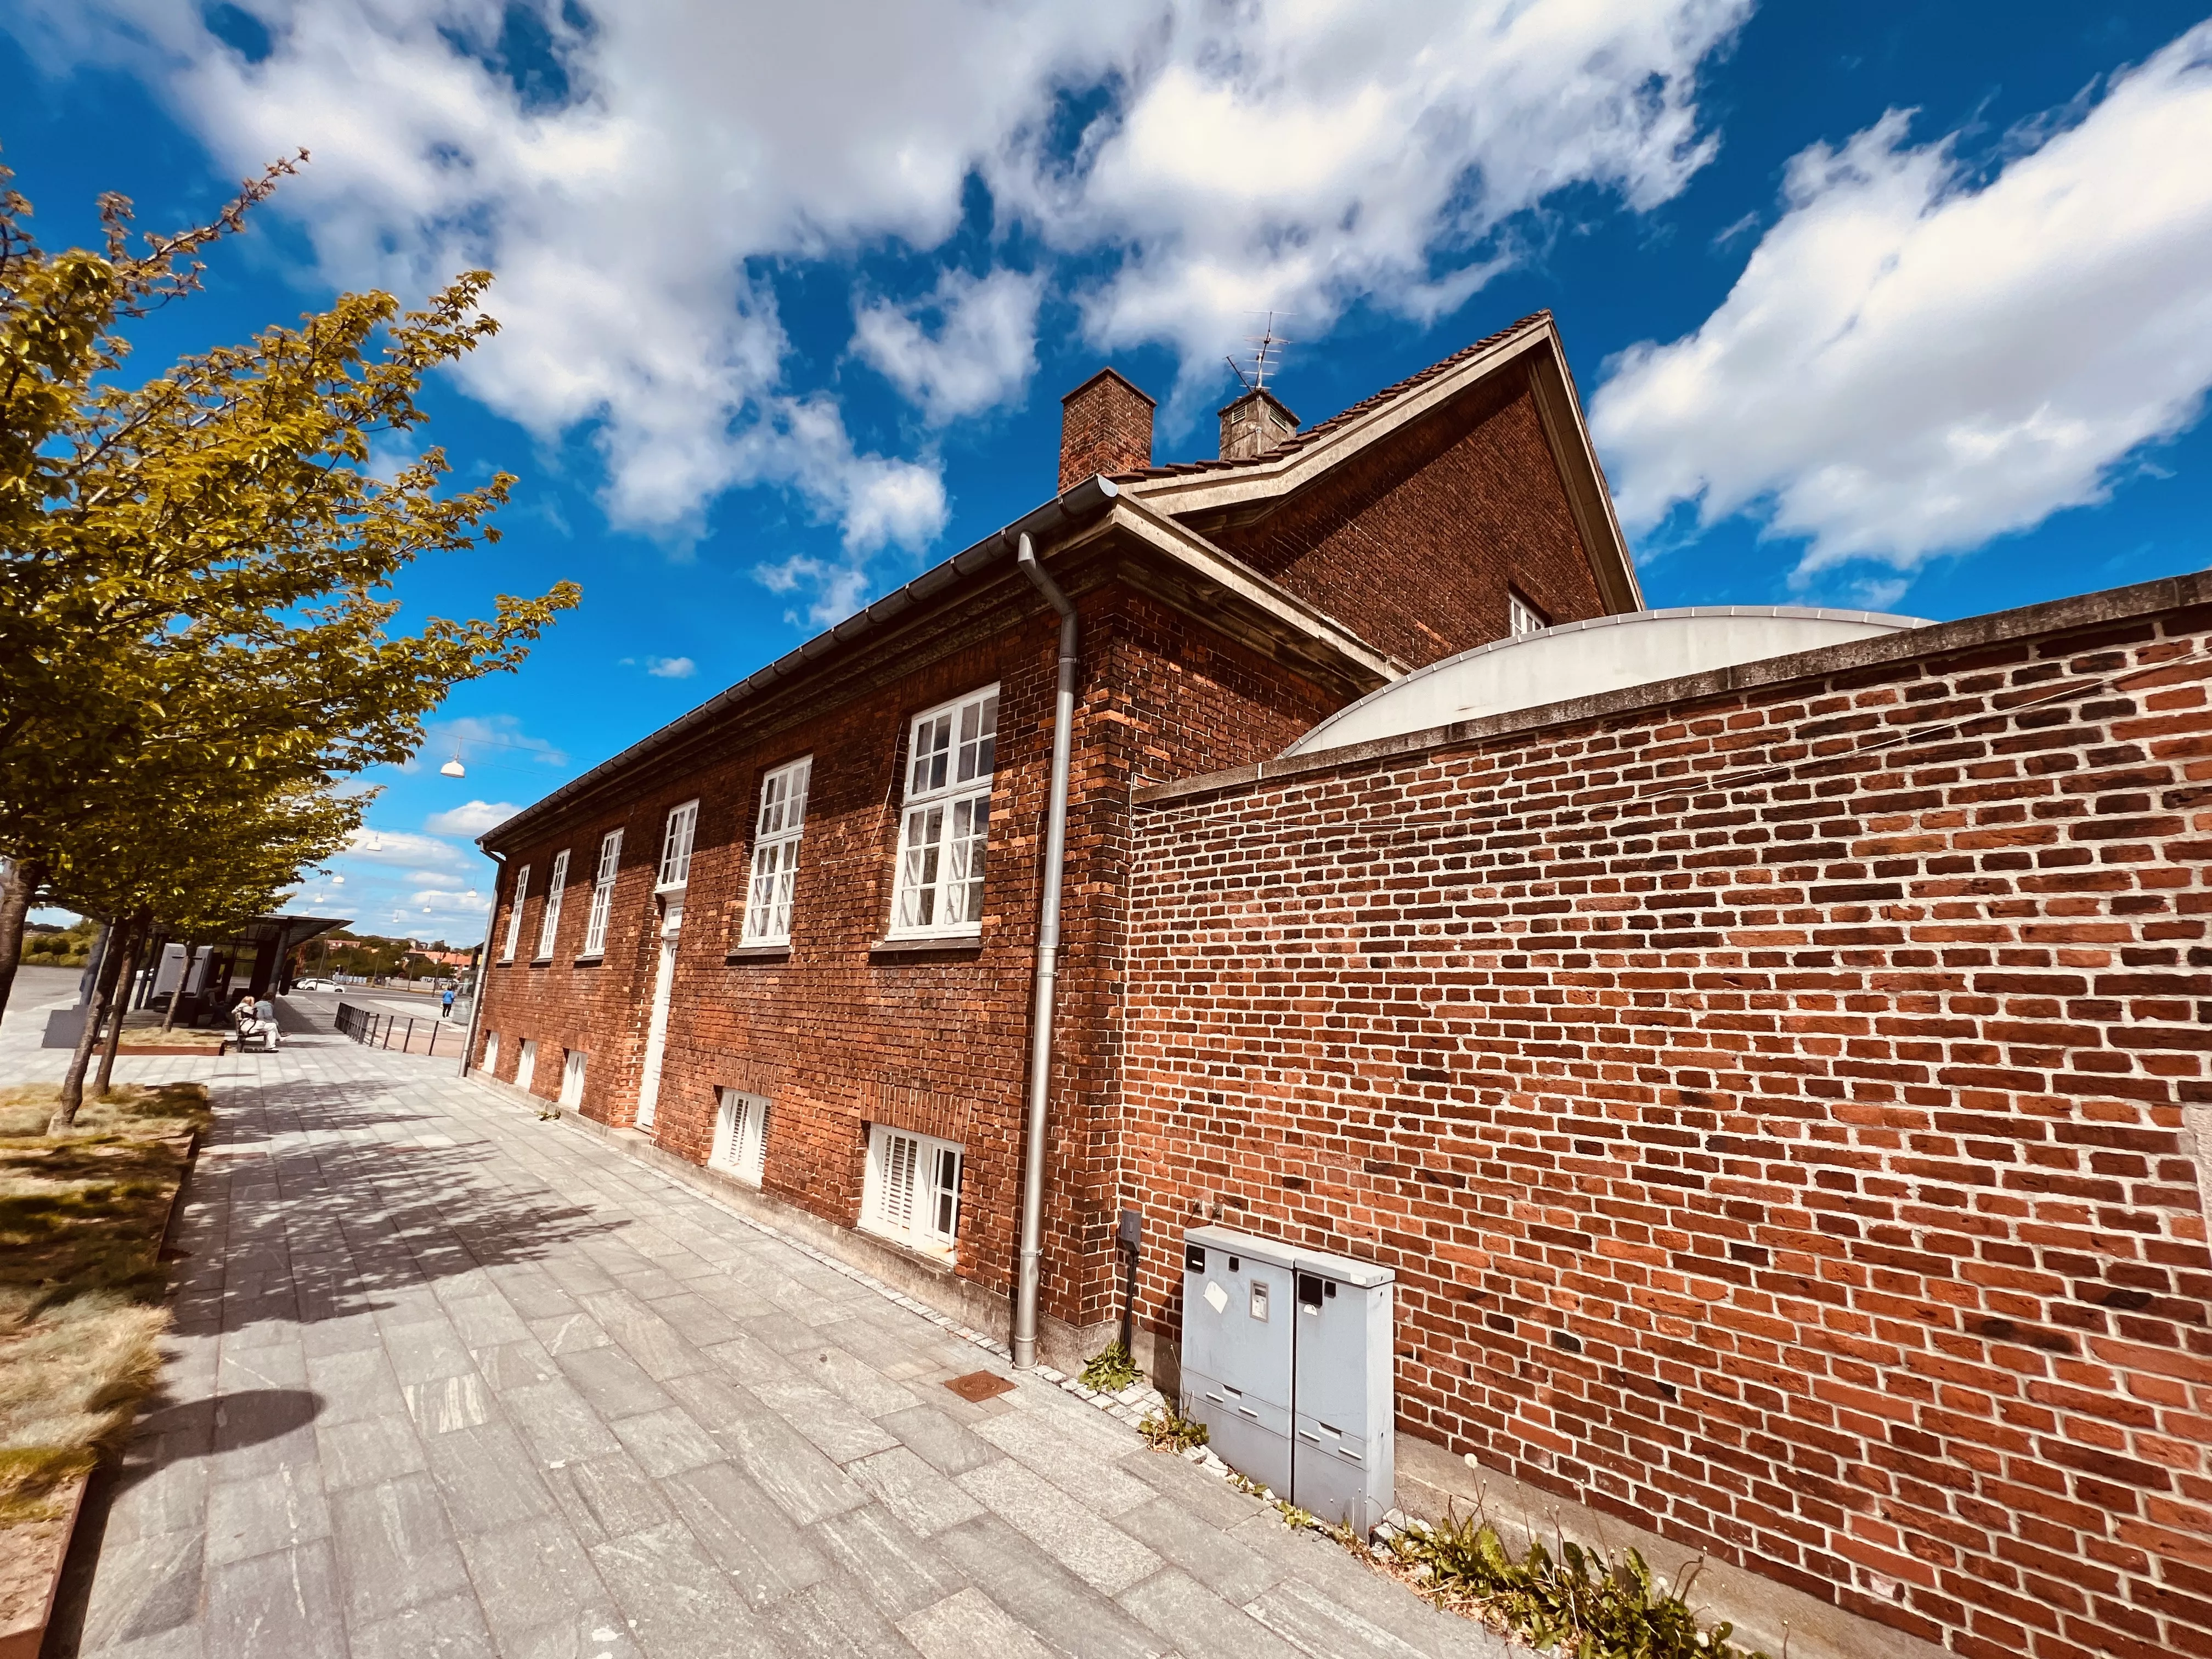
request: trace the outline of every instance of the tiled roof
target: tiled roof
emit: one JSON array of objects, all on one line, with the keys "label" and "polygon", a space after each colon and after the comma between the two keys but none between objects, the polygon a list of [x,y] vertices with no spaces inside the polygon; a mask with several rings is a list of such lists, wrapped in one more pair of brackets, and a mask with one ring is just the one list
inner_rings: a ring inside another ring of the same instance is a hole
[{"label": "tiled roof", "polygon": [[1428,382],[1472,356],[1492,349],[1524,331],[1550,321],[1553,314],[1547,309],[1528,315],[1498,331],[1480,339],[1327,419],[1297,433],[1261,456],[1243,460],[1206,459],[1162,465],[1110,475],[1117,483],[1233,469],[1273,461],[1297,451]]}]

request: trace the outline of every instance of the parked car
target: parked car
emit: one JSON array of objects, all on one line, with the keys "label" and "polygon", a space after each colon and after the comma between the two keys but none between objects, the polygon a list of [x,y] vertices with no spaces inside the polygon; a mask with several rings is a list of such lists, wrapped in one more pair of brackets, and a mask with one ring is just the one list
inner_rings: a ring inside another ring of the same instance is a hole
[{"label": "parked car", "polygon": [[339,988],[335,982],[328,979],[307,978],[295,981],[293,988],[295,991],[313,992],[334,992]]}]

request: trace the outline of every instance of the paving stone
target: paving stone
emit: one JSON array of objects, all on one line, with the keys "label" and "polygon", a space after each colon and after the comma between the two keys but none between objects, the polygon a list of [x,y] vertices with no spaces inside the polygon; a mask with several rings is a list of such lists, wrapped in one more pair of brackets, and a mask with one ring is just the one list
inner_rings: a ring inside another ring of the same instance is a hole
[{"label": "paving stone", "polygon": [[1253,1616],[1218,1597],[1180,1569],[1170,1567],[1127,1589],[1116,1599],[1153,1632],[1189,1659],[1301,1659],[1302,1651],[1260,1624]]},{"label": "paving stone", "polygon": [[330,1652],[330,1637],[341,1628],[336,1571],[330,1541],[320,1540],[293,1548],[270,1553],[210,1570],[204,1615],[204,1643],[208,1651],[228,1659],[296,1659],[301,1655]]},{"label": "paving stone", "polygon": [[912,1393],[842,1347],[831,1346],[813,1352],[802,1352],[792,1357],[799,1370],[817,1380],[843,1397],[862,1413],[876,1418],[911,1409]]},{"label": "paving stone", "polygon": [[550,1382],[561,1375],[551,1356],[534,1338],[471,1349],[477,1370],[494,1393]]},{"label": "paving stone", "polygon": [[720,1445],[680,1407],[672,1404],[660,1411],[612,1419],[608,1425],[648,1474],[659,1478],[721,1460],[725,1455]]},{"label": "paving stone", "polygon": [[429,1382],[474,1371],[474,1360],[441,1309],[432,1304],[433,1314],[420,1320],[386,1327],[386,1350],[395,1375],[402,1384]]},{"label": "paving stone", "polygon": [[198,1528],[168,1533],[136,1543],[103,1542],[100,1565],[88,1603],[81,1650],[88,1654],[144,1645],[148,1651],[182,1630],[198,1649],[205,1555],[204,1534]]},{"label": "paving stone", "polygon": [[1012,1460],[1002,1460],[957,1476],[961,1487],[1095,1589],[1110,1596],[1158,1570],[1163,1563],[1152,1552],[1082,1507],[1076,1500]]},{"label": "paving stone", "polygon": [[[487,1533],[461,1535],[459,1542],[486,1625],[500,1654],[560,1655],[568,1659],[627,1645],[627,1626],[580,1544],[562,1520],[550,1518],[525,1522]],[[609,1637],[586,1648],[581,1639],[601,1628]]]},{"label": "paving stone", "polygon": [[895,1619],[942,1599],[965,1583],[964,1576],[886,1508],[870,1505],[826,1519],[810,1529],[825,1555],[880,1608]]},{"label": "paving stone", "polygon": [[1403,1634],[1345,1606],[1294,1577],[1279,1584],[1249,1603],[1249,1613],[1296,1646],[1323,1659],[1435,1659],[1436,1626],[1448,1616],[1416,1603],[1413,1609],[1422,1615],[1418,1626]]},{"label": "paving stone", "polygon": [[675,1474],[661,1484],[661,1492],[685,1521],[702,1547],[729,1575],[732,1583],[756,1609],[764,1607],[825,1575],[830,1565],[808,1540],[811,1534],[793,1527],[757,1484],[732,1463],[721,1462]]},{"label": "paving stone", "polygon": [[729,1449],[737,1462],[793,1521],[803,1526],[866,1502],[866,1492],[803,1437],[780,1419],[764,1412],[757,1418],[741,1421],[717,1432],[716,1438]]},{"label": "paving stone", "polygon": [[489,1424],[435,1437],[423,1443],[427,1459],[458,1529],[465,1535],[490,1531],[549,1514],[554,1505],[532,1461],[512,1431],[499,1424]]},{"label": "paving stone", "polygon": [[776,1606],[763,1620],[777,1639],[780,1651],[793,1659],[915,1659],[914,1651],[881,1609],[871,1603],[863,1589],[839,1573],[817,1582]]},{"label": "paving stone", "polygon": [[1281,1561],[1261,1555],[1205,1518],[1170,1499],[1159,1498],[1116,1516],[1115,1524],[1173,1565],[1181,1568],[1212,1592],[1241,1607],[1282,1580],[1290,1570]]},{"label": "paving stone", "polygon": [[641,1648],[654,1656],[760,1656],[762,1659],[781,1659],[779,1647],[741,1596],[727,1583],[726,1573],[703,1554],[686,1528],[678,1522],[596,1546],[590,1553],[601,1577],[617,1597]]},{"label": "paving stone", "polygon": [[500,1659],[472,1593],[465,1592],[419,1607],[407,1608],[387,1619],[349,1626],[349,1659]]},{"label": "paving stone", "polygon": [[508,1391],[500,1402],[509,1419],[518,1427],[541,1462],[556,1459],[583,1459],[619,1450],[621,1443],[586,1399],[563,1375],[544,1382]]},{"label": "paving stone", "polygon": [[584,1308],[647,1376],[659,1380],[704,1369],[709,1362],[676,1328],[635,1296],[620,1292],[583,1297]]},{"label": "paving stone", "polygon": [[1092,1435],[1084,1417],[1097,1415],[1087,1407],[1075,1407],[1048,1413],[1035,1410],[1009,1412],[975,1426],[974,1433],[1053,1483],[1095,1513],[1110,1517],[1153,1499],[1154,1490],[1107,1460],[1120,1455],[1126,1444],[1118,1435],[1109,1440]]},{"label": "paving stone", "polygon": [[486,1424],[491,1419],[491,1391],[474,1370],[428,1382],[403,1384],[403,1393],[408,1410],[423,1435],[438,1435]]},{"label": "paving stone", "polygon": [[1109,1599],[1098,1594],[996,1516],[986,1516],[939,1535],[936,1542],[957,1567],[1021,1624],[1076,1659],[1158,1659],[1173,1649]]},{"label": "paving stone", "polygon": [[987,1655],[992,1659],[1051,1659],[1051,1651],[981,1590],[969,1587],[897,1621],[899,1631],[925,1659],[976,1659]]},{"label": "paving stone", "polygon": [[610,1418],[637,1414],[667,1408],[674,1401],[639,1365],[634,1358],[620,1347],[610,1346],[556,1355],[557,1364],[595,1410]]},{"label": "paving stone", "polygon": [[405,1408],[398,1382],[380,1348],[353,1350],[331,1354],[308,1354],[306,1358],[307,1386],[320,1398],[316,1419],[319,1427],[404,1412]]},{"label": "paving stone", "polygon": [[909,1405],[906,1409],[878,1419],[883,1427],[897,1437],[901,1443],[934,1468],[945,1474],[957,1474],[1002,1456],[1000,1450],[933,1406]]},{"label": "paving stone", "polygon": [[133,1443],[122,1460],[102,1534],[105,1540],[117,1545],[136,1542],[186,1528],[197,1535],[204,1524],[210,1481],[210,1461],[202,1455],[162,1455],[160,1436],[149,1436]]},{"label": "paving stone", "polygon": [[373,1623],[422,1603],[470,1589],[467,1574],[436,1486],[426,1474],[414,1474],[336,1493],[332,1506],[348,1622],[354,1625]]},{"label": "paving stone", "polygon": [[899,1445],[847,1466],[847,1472],[870,1492],[912,1532],[925,1537],[983,1513],[983,1507],[973,1496],[903,1445]]},{"label": "paving stone", "polygon": [[896,1437],[832,1391],[801,1380],[789,1382],[770,1378],[747,1384],[755,1396],[817,1446],[836,1462],[844,1463],[890,1449],[898,1444]]},{"label": "paving stone", "polygon": [[1179,1456],[1140,1448],[1118,1459],[1118,1467],[1185,1510],[1224,1529],[1239,1526],[1263,1512],[1262,1501],[1238,1491],[1218,1476]]},{"label": "paving stone", "polygon": [[545,1471],[544,1479],[579,1537],[588,1545],[665,1523],[675,1516],[657,1486],[626,1452],[618,1452],[575,1462],[563,1461]]},{"label": "paving stone", "polygon": [[331,1527],[318,1465],[307,1462],[239,1480],[216,1481],[207,1492],[206,1533],[207,1559],[211,1565],[217,1565],[328,1537]]}]

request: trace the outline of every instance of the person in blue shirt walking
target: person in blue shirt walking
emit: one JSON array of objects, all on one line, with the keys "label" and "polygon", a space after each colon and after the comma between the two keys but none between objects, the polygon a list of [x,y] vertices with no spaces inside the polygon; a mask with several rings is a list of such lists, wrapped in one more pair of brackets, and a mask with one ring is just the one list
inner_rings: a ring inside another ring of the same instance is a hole
[{"label": "person in blue shirt walking", "polygon": [[441,1018],[447,1019],[452,1018],[453,1009],[455,1000],[455,990],[449,986],[442,992],[442,1001]]}]

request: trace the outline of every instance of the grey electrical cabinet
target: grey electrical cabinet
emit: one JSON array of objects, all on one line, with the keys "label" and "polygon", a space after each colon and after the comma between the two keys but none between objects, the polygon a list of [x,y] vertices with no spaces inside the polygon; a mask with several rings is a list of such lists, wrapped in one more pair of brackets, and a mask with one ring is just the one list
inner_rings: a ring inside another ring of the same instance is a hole
[{"label": "grey electrical cabinet", "polygon": [[1327,1522],[1370,1531],[1394,1503],[1393,1273],[1388,1269],[1334,1254],[1301,1249],[1228,1229],[1207,1226],[1186,1233],[1182,1411],[1208,1427],[1210,1443],[1232,1468]]}]

